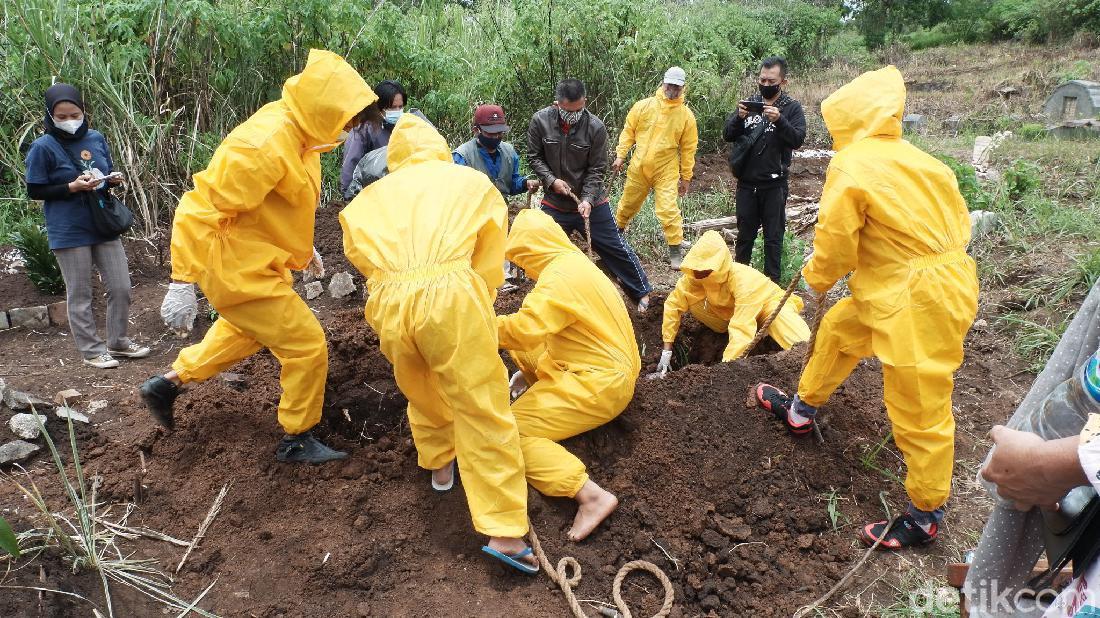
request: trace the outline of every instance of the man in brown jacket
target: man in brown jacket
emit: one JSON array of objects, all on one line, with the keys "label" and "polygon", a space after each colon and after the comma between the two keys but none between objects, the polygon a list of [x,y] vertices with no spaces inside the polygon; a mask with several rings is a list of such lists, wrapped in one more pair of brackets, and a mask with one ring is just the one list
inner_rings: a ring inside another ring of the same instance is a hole
[{"label": "man in brown jacket", "polygon": [[528,162],[546,189],[541,208],[554,219],[568,235],[574,230],[585,233],[585,219],[590,224],[592,247],[615,276],[640,313],[649,307],[649,295],[652,290],[638,257],[617,228],[604,184],[604,176],[608,167],[607,130],[601,120],[585,109],[586,97],[584,84],[579,79],[565,79],[556,88],[557,102],[535,113],[530,123],[528,134]]}]

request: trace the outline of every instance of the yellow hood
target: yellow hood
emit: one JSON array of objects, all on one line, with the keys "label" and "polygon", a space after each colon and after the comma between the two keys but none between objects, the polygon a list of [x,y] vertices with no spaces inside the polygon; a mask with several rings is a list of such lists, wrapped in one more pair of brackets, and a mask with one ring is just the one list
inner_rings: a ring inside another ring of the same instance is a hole
[{"label": "yellow hood", "polygon": [[306,66],[302,72],[287,79],[282,89],[282,99],[290,110],[298,126],[305,134],[311,147],[334,143],[345,126],[352,118],[378,98],[354,68],[338,55],[328,51],[312,49],[309,54]]},{"label": "yellow hood", "polygon": [[453,162],[451,151],[445,140],[431,124],[411,113],[403,114],[392,131],[388,144],[387,165],[390,174],[404,167],[430,161]]},{"label": "yellow hood", "polygon": [[906,92],[902,75],[896,67],[891,65],[881,69],[864,73],[836,91],[822,102],[821,109],[825,123],[833,138],[833,149],[838,151],[855,142],[867,137],[886,137],[897,138],[902,135],[902,119],[904,111]]},{"label": "yellow hood", "polygon": [[680,270],[688,277],[694,278],[693,271],[699,271],[712,270],[712,274],[704,279],[696,280],[708,289],[726,283],[729,279],[732,268],[732,259],[729,249],[719,233],[713,229],[703,234],[683,259]]},{"label": "yellow hood", "polygon": [[570,253],[580,253],[579,249],[571,243],[562,229],[549,215],[535,209],[524,209],[515,218],[505,248],[505,257],[519,266],[532,278],[536,280],[550,262],[560,255]]}]

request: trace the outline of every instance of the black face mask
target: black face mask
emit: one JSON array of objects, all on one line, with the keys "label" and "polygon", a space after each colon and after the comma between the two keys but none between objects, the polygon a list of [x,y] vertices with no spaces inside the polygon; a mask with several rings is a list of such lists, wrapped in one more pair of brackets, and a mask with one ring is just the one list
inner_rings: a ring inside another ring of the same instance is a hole
[{"label": "black face mask", "polygon": [[494,150],[499,147],[500,143],[502,142],[502,138],[489,138],[483,134],[479,134],[477,139],[482,146],[489,150]]},{"label": "black face mask", "polygon": [[780,85],[759,85],[759,91],[761,95],[765,100],[773,98],[779,94],[780,90]]}]

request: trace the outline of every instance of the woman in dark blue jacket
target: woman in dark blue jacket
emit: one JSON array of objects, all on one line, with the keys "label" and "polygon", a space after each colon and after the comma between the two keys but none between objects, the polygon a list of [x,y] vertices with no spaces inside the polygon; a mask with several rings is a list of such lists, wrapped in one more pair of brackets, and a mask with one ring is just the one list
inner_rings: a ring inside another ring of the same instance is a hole
[{"label": "woman in dark blue jacket", "polygon": [[[122,183],[122,175],[112,175],[113,165],[107,143],[102,134],[89,128],[81,93],[74,87],[59,82],[46,91],[45,134],[33,142],[26,158],[26,179],[29,197],[43,201],[49,245],[58,260],[65,282],[68,317],[74,340],[86,364],[99,368],[118,367],[116,357],[141,358],[149,355],[149,348],[135,344],[127,336],[131,285],[126,254],[120,238],[103,236],[94,228],[88,199],[96,191],[106,191],[107,186]],[[92,266],[98,270],[106,290],[107,302],[106,343],[97,336],[93,305]]]}]

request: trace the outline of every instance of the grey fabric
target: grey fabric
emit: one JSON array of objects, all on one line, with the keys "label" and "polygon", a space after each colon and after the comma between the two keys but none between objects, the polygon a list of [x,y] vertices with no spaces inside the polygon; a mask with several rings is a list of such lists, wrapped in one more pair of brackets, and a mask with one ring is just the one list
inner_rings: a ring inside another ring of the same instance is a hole
[{"label": "grey fabric", "polygon": [[[963,589],[971,605],[971,617],[990,618],[1002,616],[1040,617],[1044,611],[1026,598],[1017,606],[1013,600],[1016,591],[1025,585],[1036,562],[1044,550],[1042,535],[1043,519],[1038,509],[1021,513],[995,495],[995,489],[986,484],[996,503],[983,531]],[[1100,281],[1092,289],[1025,398],[1007,423],[1010,428],[1027,429],[1033,426],[1031,420],[1046,397],[1058,386],[1072,375],[1100,346]]]},{"label": "grey fabric", "polygon": [[[66,296],[69,325],[78,349],[87,360],[106,353],[108,349],[126,349],[130,344],[127,334],[131,284],[126,254],[120,238],[99,244],[54,250],[66,285]],[[93,302],[92,268],[94,264],[106,289],[107,302],[106,343],[97,336]]]},{"label": "grey fabric", "polygon": [[501,158],[498,174],[494,177],[490,176],[489,170],[480,154],[477,139],[475,138],[464,143],[453,151],[461,155],[469,166],[489,176],[503,196],[511,195],[512,189],[511,185],[517,153],[514,147],[508,142],[501,142],[498,148]]}]

